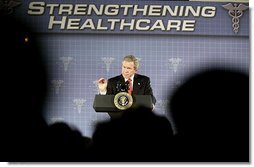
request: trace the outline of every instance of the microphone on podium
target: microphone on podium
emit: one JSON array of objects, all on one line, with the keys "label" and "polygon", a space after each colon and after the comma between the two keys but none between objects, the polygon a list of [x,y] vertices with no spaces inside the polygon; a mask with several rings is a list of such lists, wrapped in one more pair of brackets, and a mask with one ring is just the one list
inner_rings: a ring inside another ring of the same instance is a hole
[{"label": "microphone on podium", "polygon": [[129,86],[128,81],[127,81],[123,83],[122,84],[119,80],[116,85],[116,89],[118,93],[121,92],[128,92]]}]

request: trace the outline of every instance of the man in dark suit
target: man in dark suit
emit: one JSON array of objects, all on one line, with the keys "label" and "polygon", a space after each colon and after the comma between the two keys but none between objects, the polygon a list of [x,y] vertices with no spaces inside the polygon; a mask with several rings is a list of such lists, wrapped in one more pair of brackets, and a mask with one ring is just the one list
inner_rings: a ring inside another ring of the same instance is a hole
[{"label": "man in dark suit", "polygon": [[154,106],[156,102],[156,98],[153,96],[153,92],[150,83],[150,78],[146,76],[138,74],[137,73],[138,68],[139,64],[138,60],[135,56],[131,55],[130,55],[123,57],[122,66],[122,71],[121,75],[111,78],[107,81],[106,79],[102,78],[101,78],[97,81],[100,94],[114,95],[118,93],[122,86],[126,85],[127,82],[129,87],[128,89],[128,93],[134,95],[151,95],[152,99],[153,105]]}]

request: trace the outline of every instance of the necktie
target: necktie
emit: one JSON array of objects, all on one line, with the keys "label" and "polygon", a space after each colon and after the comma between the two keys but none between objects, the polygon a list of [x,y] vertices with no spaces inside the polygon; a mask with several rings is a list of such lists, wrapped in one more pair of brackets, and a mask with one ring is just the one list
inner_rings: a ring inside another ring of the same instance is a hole
[{"label": "necktie", "polygon": [[131,95],[133,90],[132,85],[132,81],[129,77],[128,82],[129,86],[128,93],[129,94]]}]

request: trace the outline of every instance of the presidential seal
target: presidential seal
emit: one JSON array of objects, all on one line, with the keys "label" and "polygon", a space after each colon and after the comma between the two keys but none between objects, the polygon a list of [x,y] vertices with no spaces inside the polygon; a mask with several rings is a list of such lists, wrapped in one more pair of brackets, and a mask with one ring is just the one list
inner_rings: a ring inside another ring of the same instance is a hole
[{"label": "presidential seal", "polygon": [[121,110],[125,110],[130,108],[131,107],[133,103],[133,99],[131,95],[126,92],[121,92],[117,94],[116,94],[114,98],[114,103],[117,108]]}]

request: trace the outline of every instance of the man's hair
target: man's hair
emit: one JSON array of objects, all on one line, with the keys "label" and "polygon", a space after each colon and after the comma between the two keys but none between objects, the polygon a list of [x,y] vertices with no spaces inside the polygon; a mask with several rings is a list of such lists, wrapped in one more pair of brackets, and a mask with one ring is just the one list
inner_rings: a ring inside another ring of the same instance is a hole
[{"label": "man's hair", "polygon": [[139,66],[139,62],[137,58],[135,56],[131,55],[128,55],[124,57],[123,60],[124,61],[130,62],[134,62],[134,68],[137,70]]}]

